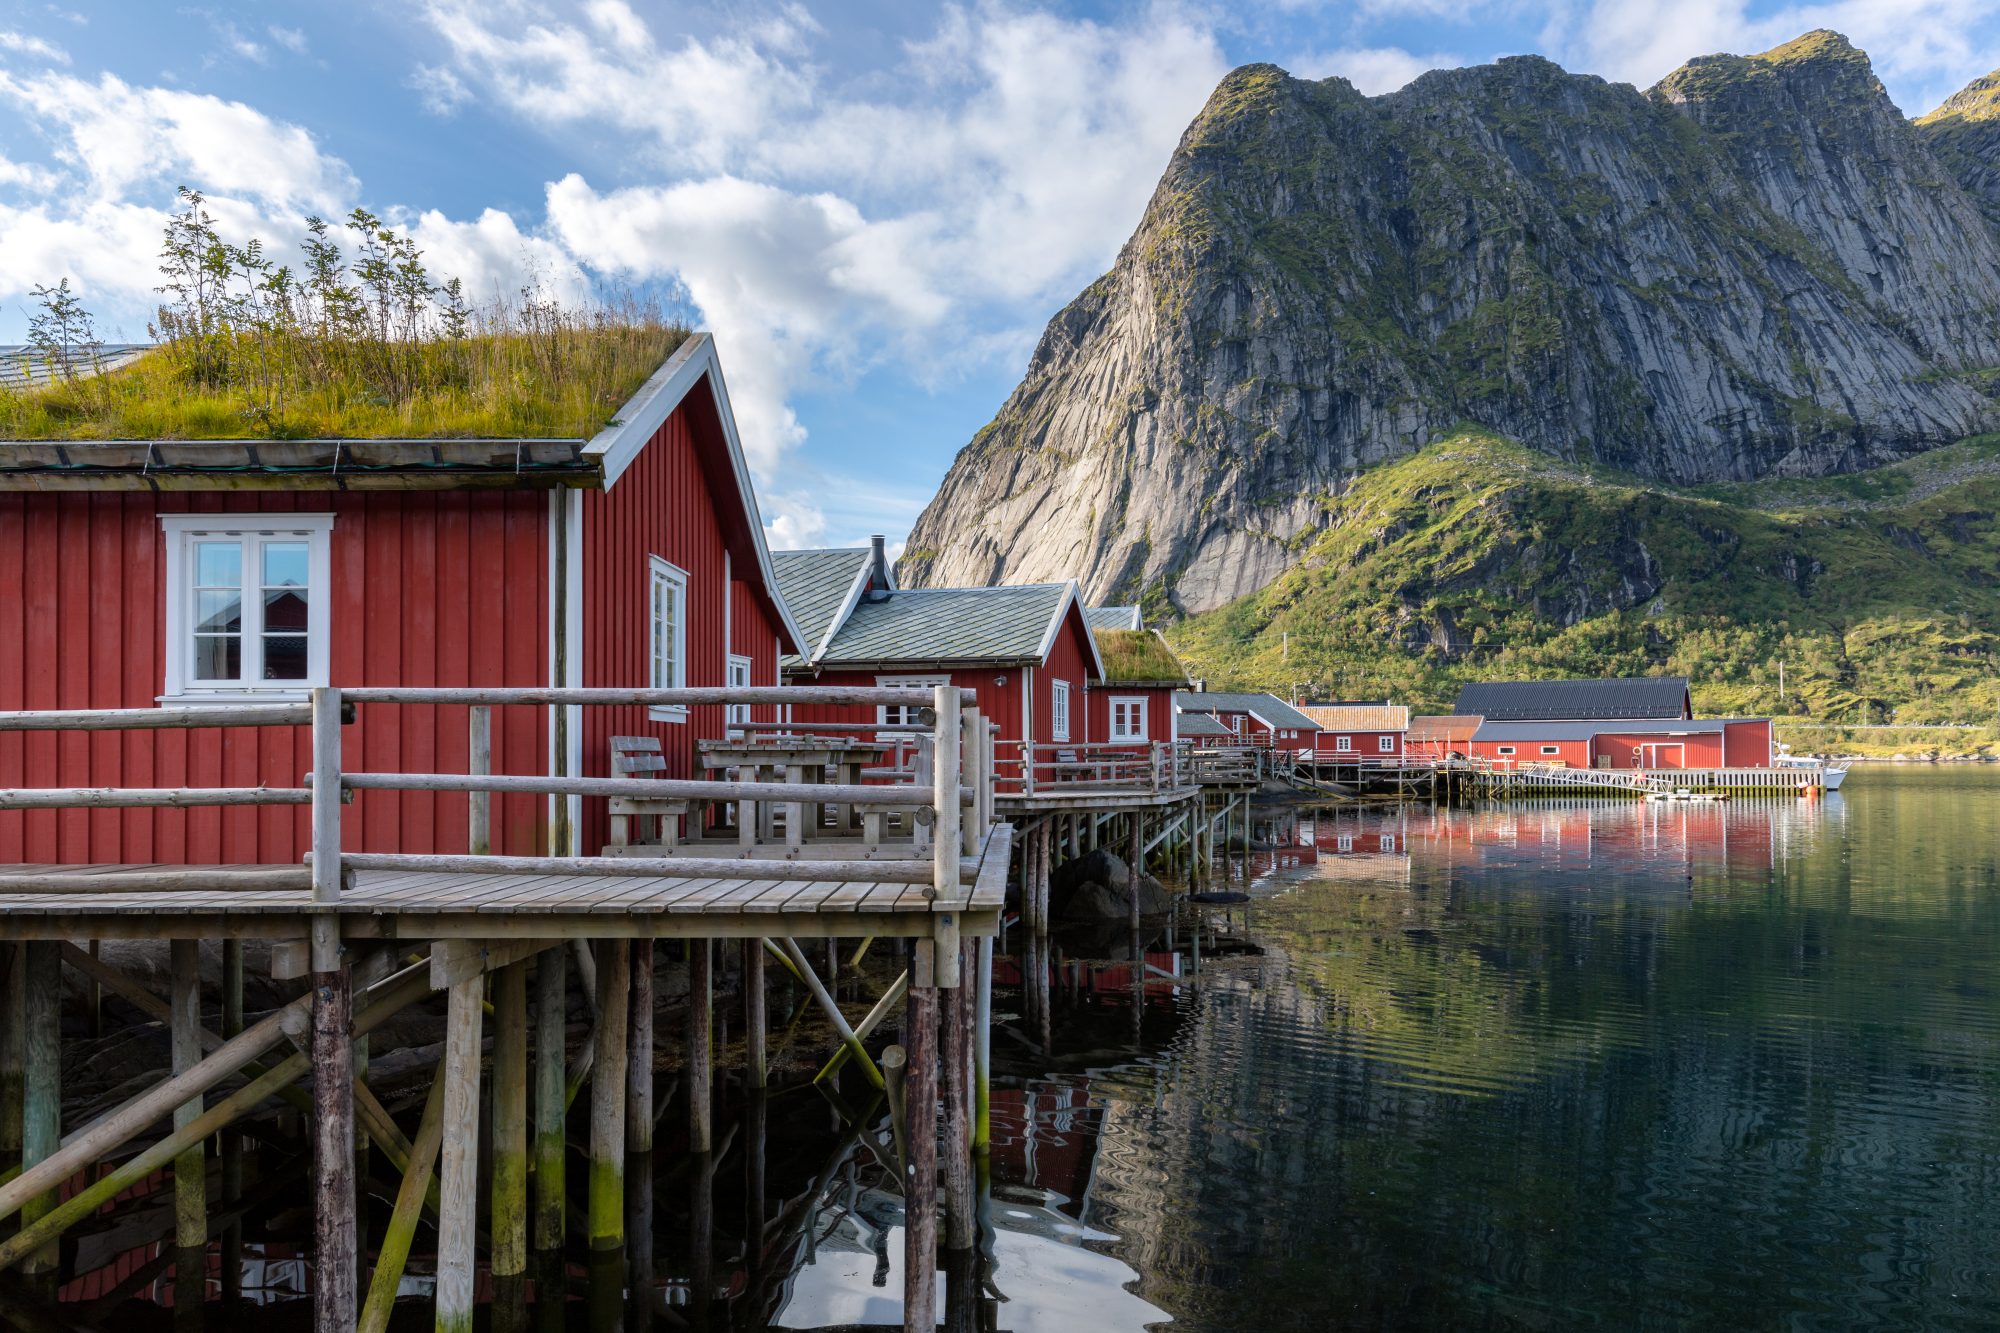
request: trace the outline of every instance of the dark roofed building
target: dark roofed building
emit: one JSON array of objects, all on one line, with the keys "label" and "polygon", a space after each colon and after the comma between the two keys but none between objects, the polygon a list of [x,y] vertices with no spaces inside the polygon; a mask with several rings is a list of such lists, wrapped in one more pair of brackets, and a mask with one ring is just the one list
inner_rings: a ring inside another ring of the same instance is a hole
[{"label": "dark roofed building", "polygon": [[1479,716],[1490,722],[1652,720],[1688,719],[1693,717],[1688,679],[1684,677],[1646,677],[1596,680],[1494,682],[1466,684],[1461,690],[1454,713]]}]

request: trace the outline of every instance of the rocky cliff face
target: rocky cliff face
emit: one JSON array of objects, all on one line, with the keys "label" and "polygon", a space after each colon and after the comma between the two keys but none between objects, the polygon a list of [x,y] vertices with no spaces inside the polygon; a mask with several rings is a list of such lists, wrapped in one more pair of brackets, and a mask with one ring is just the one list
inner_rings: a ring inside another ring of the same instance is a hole
[{"label": "rocky cliff face", "polygon": [[1408,454],[1470,421],[1552,455],[1678,483],[1855,470],[1957,439],[2000,421],[1983,369],[2000,365],[2000,234],[1887,99],[1862,53],[1823,32],[1759,56],[1698,59],[1644,94],[1529,57],[1424,76],[1400,92],[1370,100],[1339,79],[1303,82],[1267,65],[1232,72],[1188,130],[1118,264],[1052,320],[1012,398],[963,451],[914,530],[899,574],[909,583],[1018,582],[1077,575],[1092,595],[1198,612],[1264,586],[1294,559],[1359,469]]},{"label": "rocky cliff face", "polygon": [[1932,112],[1914,122],[1920,138],[1985,212],[1996,228],[2000,228],[2000,71],[1996,71],[1971,83]]}]

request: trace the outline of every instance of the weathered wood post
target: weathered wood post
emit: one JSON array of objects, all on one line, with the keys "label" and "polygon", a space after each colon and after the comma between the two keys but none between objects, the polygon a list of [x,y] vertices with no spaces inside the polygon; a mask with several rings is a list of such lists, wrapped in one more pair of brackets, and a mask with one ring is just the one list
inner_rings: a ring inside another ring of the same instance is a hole
[{"label": "weathered wood post", "polygon": [[[26,1169],[54,1155],[60,1144],[61,1102],[60,1069],[60,945],[53,941],[30,941],[21,946],[20,955],[25,988],[22,1133],[22,1167]],[[22,1261],[18,1270],[35,1286],[53,1286],[59,1262],[59,1241],[53,1236],[46,1245]],[[58,1199],[55,1188],[26,1201],[19,1212],[23,1229],[54,1210]]]},{"label": "weathered wood post", "polygon": [[972,1126],[972,1152],[975,1159],[982,1163],[990,1156],[991,1130],[990,1101],[991,1053],[991,998],[994,940],[991,936],[981,936],[977,941],[973,1046],[974,1110]]},{"label": "weathered wood post", "polygon": [[449,987],[441,1138],[440,1207],[435,1315],[436,1333],[470,1333],[474,1323],[476,1262],[479,1101],[484,974],[476,974]]},{"label": "weathered wood post", "polygon": [[[0,1176],[19,1164],[21,1149],[24,1080],[27,1038],[26,945],[19,943],[0,943]],[[8,1234],[9,1228],[0,1228],[0,1235]]]},{"label": "weathered wood post", "polygon": [[743,940],[742,976],[745,1010],[745,1051],[747,1083],[752,1090],[762,1090],[767,1086],[767,999],[765,991],[765,952],[763,939],[751,938]]},{"label": "weathered wood post", "polygon": [[528,1219],[528,1146],[527,1139],[528,1021],[527,989],[529,961],[524,959],[501,968],[493,977],[492,1000],[495,1028],[492,1071],[492,1135],[490,1211],[491,1271],[496,1280],[523,1280],[527,1265]]},{"label": "weathered wood post", "polygon": [[944,991],[945,1002],[941,1025],[942,1085],[945,1111],[943,1176],[947,1227],[947,1247],[953,1250],[970,1249],[977,1235],[971,1157],[971,1049],[974,985],[963,975],[973,970],[972,940],[961,941],[961,984]]},{"label": "weathered wood post", "polygon": [[[491,707],[483,705],[474,705],[469,708],[469,770],[472,775],[488,775],[492,772]],[[491,792],[474,792],[469,794],[468,849],[472,855],[491,854]]]},{"label": "weathered wood post", "polygon": [[567,949],[560,944],[539,954],[536,960],[535,1111],[533,1244],[537,1251],[556,1252],[561,1250],[566,1232],[567,996]]},{"label": "weathered wood post", "polygon": [[[905,1183],[905,1333],[932,1333],[936,1325],[937,1216],[937,1175],[938,1009],[935,982],[935,943],[921,938],[915,942],[912,982],[906,997],[905,1040],[908,1061],[905,1085],[908,1167]],[[955,849],[957,840],[940,834],[940,844]],[[939,766],[956,776],[956,764]]]},{"label": "weathered wood post", "polygon": [[701,1156],[712,1150],[713,1020],[713,942],[706,938],[689,940],[689,997],[686,1072],[689,1116],[688,1145],[690,1152]]},{"label": "weathered wood post", "polygon": [[[177,1312],[189,1305],[198,1308],[205,1298],[207,1221],[206,1167],[203,1143],[198,1139],[176,1156],[174,1166],[176,1270],[175,1299]],[[170,941],[170,1037],[172,1068],[176,1074],[187,1072],[202,1060],[199,941],[177,938]],[[199,1093],[174,1109],[174,1127],[181,1130],[200,1119],[205,1109],[204,1097]]]},{"label": "weathered wood post", "polygon": [[[222,1203],[228,1219],[223,1228],[221,1251],[221,1295],[226,1305],[242,1298],[242,1223],[238,1211],[244,1187],[244,1135],[233,1127],[220,1134]],[[222,948],[222,997],[220,1034],[225,1040],[239,1035],[244,1027],[244,952],[241,938],[225,939]]]},{"label": "weathered wood post", "polygon": [[358,1289],[357,1213],[354,1176],[353,1025],[351,978],[342,956],[338,906],[343,886],[341,851],[341,697],[339,688],[321,687],[312,690],[312,893],[315,912],[311,920],[310,959],[313,992],[311,1049],[314,1105],[315,1333],[348,1333],[356,1316]]},{"label": "weathered wood post", "polygon": [[650,1153],[653,1149],[655,1030],[655,942],[650,939],[635,939],[631,944],[631,1000],[626,1094],[625,1149],[630,1154]]},{"label": "weathered wood post", "polygon": [[592,1251],[605,1252],[621,1249],[624,1240],[623,1157],[625,1146],[626,1077],[630,996],[630,951],[625,940],[608,939],[597,942],[598,1013],[592,1074],[590,1157],[586,1238]]}]

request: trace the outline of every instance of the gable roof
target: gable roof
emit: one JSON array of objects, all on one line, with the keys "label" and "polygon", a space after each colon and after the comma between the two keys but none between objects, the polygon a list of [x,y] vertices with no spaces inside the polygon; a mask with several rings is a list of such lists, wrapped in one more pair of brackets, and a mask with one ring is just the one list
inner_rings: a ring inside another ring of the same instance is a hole
[{"label": "gable roof", "polygon": [[1584,741],[1606,735],[1646,735],[1669,736],[1710,735],[1723,732],[1728,725],[1759,722],[1766,719],[1733,718],[1729,719],[1621,719],[1590,721],[1517,721],[1485,719],[1472,737],[1479,742],[1505,741],[1537,742]]},{"label": "gable roof", "polygon": [[1188,683],[1186,670],[1164,639],[1156,631],[1093,627],[1093,635],[1104,663],[1104,673],[1097,679],[1107,685],[1169,685],[1184,689]]},{"label": "gable roof", "polygon": [[52,356],[40,348],[27,344],[0,344],[0,390],[13,390],[50,384],[63,370],[78,377],[110,372],[127,366],[154,349],[152,344],[117,344],[71,345],[56,348]]},{"label": "gable roof", "polygon": [[813,658],[823,650],[833,631],[858,601],[866,582],[871,556],[866,547],[775,551],[772,557],[781,595],[805,635],[805,659]]},{"label": "gable roof", "polygon": [[1673,719],[1689,717],[1689,683],[1686,677],[1647,677],[1620,679],[1470,683],[1462,688],[1454,710],[1457,715],[1479,715],[1493,721],[1641,719]]},{"label": "gable roof", "polygon": [[[932,663],[1014,665],[1035,665],[1046,659],[1069,614],[1081,611],[1075,581],[1065,583],[948,589],[901,589],[855,604],[815,659],[815,665],[875,665]],[[1086,624],[1082,625],[1090,656],[1086,670],[1101,677],[1104,665]]]},{"label": "gable roof", "polygon": [[1141,610],[1137,605],[1127,606],[1110,606],[1086,608],[1084,613],[1086,621],[1093,632],[1112,630],[1137,631],[1143,629]]},{"label": "gable roof", "polygon": [[1407,706],[1383,704],[1308,704],[1299,706],[1299,711],[1311,719],[1323,730],[1384,731],[1405,731],[1409,725],[1409,711]]},{"label": "gable roof", "polygon": [[1176,733],[1182,737],[1223,737],[1235,735],[1231,729],[1208,713],[1181,711],[1176,714]]},{"label": "gable roof", "polygon": [[1406,739],[1410,743],[1445,743],[1469,741],[1484,721],[1484,717],[1459,715],[1421,715],[1410,718]]},{"label": "gable roof", "polygon": [[1175,693],[1174,700],[1176,710],[1183,712],[1245,712],[1271,727],[1287,729],[1319,730],[1319,725],[1312,719],[1278,698],[1267,693],[1249,693],[1203,691]]}]

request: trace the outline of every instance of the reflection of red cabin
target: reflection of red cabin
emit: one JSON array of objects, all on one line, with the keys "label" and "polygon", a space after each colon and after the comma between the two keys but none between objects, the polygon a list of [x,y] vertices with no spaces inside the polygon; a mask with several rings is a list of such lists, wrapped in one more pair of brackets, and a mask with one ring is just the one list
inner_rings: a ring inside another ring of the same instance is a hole
[{"label": "reflection of red cabin", "polygon": [[[781,604],[712,340],[689,338],[595,439],[288,442],[67,443],[0,443],[0,711],[295,701],[313,686],[706,686],[778,683],[778,655],[799,646],[797,632]],[[310,764],[307,729],[197,730],[0,734],[0,786],[295,786]],[[0,812],[0,862],[295,863],[309,845],[304,807]],[[695,739],[723,734],[723,709],[503,708],[493,711],[494,770],[512,774],[607,773],[610,734],[657,735],[673,776],[692,772]],[[342,740],[350,771],[463,772],[468,768],[466,710],[368,704]],[[463,795],[363,792],[342,822],[348,849],[416,853],[465,851],[468,805]],[[581,799],[504,795],[493,802],[496,851],[597,850],[605,835],[601,804],[584,826]]]}]

